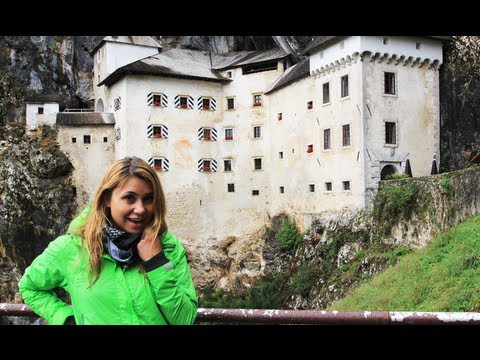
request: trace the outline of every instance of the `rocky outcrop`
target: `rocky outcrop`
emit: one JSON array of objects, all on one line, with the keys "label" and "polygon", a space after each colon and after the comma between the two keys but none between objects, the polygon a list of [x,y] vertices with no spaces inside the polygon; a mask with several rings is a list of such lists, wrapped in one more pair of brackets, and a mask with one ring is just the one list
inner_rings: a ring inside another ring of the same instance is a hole
[{"label": "rocky outcrop", "polygon": [[16,295],[18,281],[25,268],[38,254],[44,250],[50,241],[64,232],[72,218],[72,212],[74,208],[75,190],[71,183],[71,173],[72,167],[65,155],[58,148],[56,141],[56,133],[53,129],[46,126],[35,132],[27,135],[24,125],[12,123],[2,128],[3,138],[0,142],[0,207],[0,284],[0,302],[12,302]]}]

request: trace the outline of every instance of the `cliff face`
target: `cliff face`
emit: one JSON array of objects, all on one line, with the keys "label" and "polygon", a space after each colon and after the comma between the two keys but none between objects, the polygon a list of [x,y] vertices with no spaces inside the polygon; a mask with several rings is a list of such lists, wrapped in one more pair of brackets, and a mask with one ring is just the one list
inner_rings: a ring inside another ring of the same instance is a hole
[{"label": "cliff face", "polygon": [[72,168],[66,156],[58,150],[55,131],[47,126],[42,129],[27,136],[23,124],[9,124],[2,127],[3,140],[0,140],[0,205],[0,284],[0,302],[12,301],[17,290],[17,283],[26,266],[43,250],[54,237],[64,232],[71,218],[75,197],[75,189],[71,186],[70,177]]}]

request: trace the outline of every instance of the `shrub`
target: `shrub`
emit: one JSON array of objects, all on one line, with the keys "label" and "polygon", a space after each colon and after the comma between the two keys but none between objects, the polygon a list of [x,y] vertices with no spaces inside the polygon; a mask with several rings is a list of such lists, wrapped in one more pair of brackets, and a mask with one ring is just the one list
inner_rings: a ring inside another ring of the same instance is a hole
[{"label": "shrub", "polygon": [[298,231],[294,220],[285,222],[276,234],[276,239],[278,243],[283,249],[288,250],[292,249],[300,242],[302,238]]}]

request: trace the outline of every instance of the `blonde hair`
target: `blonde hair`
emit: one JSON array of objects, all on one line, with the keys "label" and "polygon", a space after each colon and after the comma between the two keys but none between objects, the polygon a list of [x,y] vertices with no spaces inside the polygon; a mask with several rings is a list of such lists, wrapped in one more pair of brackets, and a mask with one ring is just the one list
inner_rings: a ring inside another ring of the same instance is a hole
[{"label": "blonde hair", "polygon": [[103,226],[110,223],[105,201],[112,193],[114,189],[123,185],[128,178],[135,177],[141,178],[153,186],[153,220],[144,228],[144,233],[149,233],[158,234],[161,241],[166,234],[168,229],[165,219],[166,207],[165,195],[159,178],[156,173],[147,162],[137,157],[126,157],[116,161],[107,171],[97,190],[91,205],[91,209],[85,223],[80,229],[80,234],[82,238],[82,244],[87,247],[89,259],[91,285],[97,280],[100,275],[102,268],[103,240]]}]

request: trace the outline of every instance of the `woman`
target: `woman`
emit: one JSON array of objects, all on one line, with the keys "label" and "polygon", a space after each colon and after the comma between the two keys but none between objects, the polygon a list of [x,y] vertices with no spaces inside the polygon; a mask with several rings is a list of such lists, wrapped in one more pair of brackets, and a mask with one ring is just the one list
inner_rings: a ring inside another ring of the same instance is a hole
[{"label": "woman", "polygon": [[[146,162],[137,157],[127,157],[115,162],[106,173],[92,201],[71,224],[67,233],[51,242],[45,251],[36,258],[26,270],[18,285],[21,296],[27,305],[50,324],[193,324],[196,318],[198,303],[184,248],[178,239],[169,232],[165,220],[165,196],[158,176]],[[55,288],[64,288],[70,296],[71,306],[61,299],[53,292]]]}]

